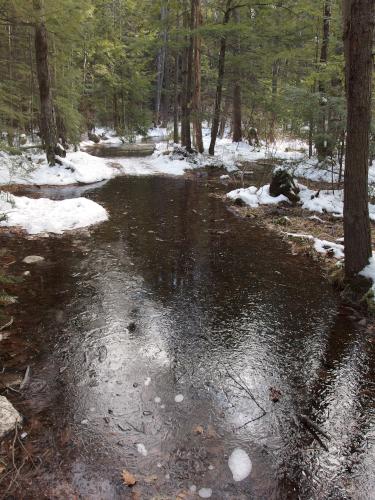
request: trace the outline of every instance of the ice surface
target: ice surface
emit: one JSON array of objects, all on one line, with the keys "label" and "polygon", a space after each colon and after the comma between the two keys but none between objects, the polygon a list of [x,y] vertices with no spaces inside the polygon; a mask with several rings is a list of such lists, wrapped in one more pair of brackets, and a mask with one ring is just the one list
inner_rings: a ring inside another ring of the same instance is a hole
[{"label": "ice surface", "polygon": [[198,492],[199,497],[204,498],[210,498],[212,495],[212,489],[208,488],[201,488]]}]

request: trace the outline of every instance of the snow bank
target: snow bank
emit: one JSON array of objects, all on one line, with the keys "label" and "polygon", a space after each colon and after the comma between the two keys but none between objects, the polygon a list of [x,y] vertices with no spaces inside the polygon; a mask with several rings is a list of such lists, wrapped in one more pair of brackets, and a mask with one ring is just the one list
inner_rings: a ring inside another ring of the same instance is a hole
[{"label": "snow bank", "polygon": [[[304,159],[296,165],[291,165],[289,160],[280,168],[286,168],[295,176],[317,182],[326,182],[331,183],[332,181],[336,183],[339,179],[339,170],[340,168],[338,164],[334,164],[333,166],[321,164],[318,162],[317,158],[313,158],[309,159]],[[375,184],[375,160],[369,168],[368,176],[370,185]],[[344,168],[342,174],[342,180],[344,177]]]},{"label": "snow bank", "polygon": [[[343,190],[337,190],[334,192],[326,190],[320,191],[318,195],[316,191],[311,190],[305,186],[299,184],[301,204],[302,208],[313,212],[324,213],[331,213],[335,216],[339,217],[343,217]],[[277,197],[271,197],[269,194],[269,184],[258,189],[254,186],[234,190],[228,193],[227,197],[233,200],[240,199],[245,203],[255,209],[260,205],[277,204],[283,201],[289,202],[285,196],[281,195]],[[375,205],[369,203],[370,220],[375,221]]]},{"label": "snow bank", "polygon": [[84,198],[79,198],[55,201],[44,198],[36,199],[6,195],[5,193],[1,193],[0,204],[0,212],[6,215],[6,220],[0,222],[0,226],[17,226],[25,229],[27,233],[31,234],[50,233],[60,234],[67,230],[71,230],[89,226],[104,221],[108,219],[108,215],[105,209],[91,200]]},{"label": "snow bank", "polygon": [[252,463],[247,453],[243,450],[237,447],[230,456],[228,461],[228,465],[232,473],[234,481],[238,482],[243,480],[247,478],[250,474],[252,469]]},{"label": "snow bank", "polygon": [[46,163],[44,155],[31,155],[31,161],[27,161],[25,157],[11,157],[5,153],[1,153],[0,160],[0,184],[26,184],[49,185],[67,185],[79,183],[88,184],[98,182],[109,179],[116,175],[116,169],[106,164],[108,160],[92,156],[82,151],[67,153],[67,158],[62,160],[63,166],[58,165],[51,167]]},{"label": "snow bank", "polygon": [[266,185],[258,189],[254,186],[247,188],[242,188],[231,191],[227,195],[228,198],[233,200],[240,199],[246,204],[252,207],[252,208],[256,208],[260,205],[277,204],[283,201],[289,202],[285,196],[281,195],[277,197],[270,196],[269,191],[269,185]]},{"label": "snow bank", "polygon": [[315,251],[324,255],[328,254],[337,259],[340,260],[344,258],[344,245],[326,240],[322,240],[313,236],[308,234],[298,233],[286,233],[287,236],[294,238],[306,239],[312,241]]},{"label": "snow bank", "polygon": [[372,290],[375,295],[375,252],[373,252],[372,256],[369,260],[369,264],[359,273],[360,275],[372,280],[373,285],[372,286]]}]

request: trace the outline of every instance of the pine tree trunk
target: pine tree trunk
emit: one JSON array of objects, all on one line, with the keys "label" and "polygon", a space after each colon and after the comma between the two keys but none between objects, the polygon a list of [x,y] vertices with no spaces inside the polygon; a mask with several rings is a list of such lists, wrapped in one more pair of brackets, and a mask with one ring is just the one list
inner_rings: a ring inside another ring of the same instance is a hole
[{"label": "pine tree trunk", "polygon": [[[194,87],[192,107],[193,107],[193,123],[195,138],[195,142],[198,152],[203,153],[204,151],[202,132],[201,103],[201,36],[195,32],[193,44],[194,56]],[[201,0],[192,0],[193,26],[195,30],[202,25],[202,21]]]},{"label": "pine tree trunk", "polygon": [[[218,75],[213,118],[211,132],[211,139],[209,149],[209,154],[213,156],[215,152],[215,148],[220,122],[220,117],[222,96],[222,92],[224,76],[225,67],[226,45],[226,35],[221,36],[219,60],[218,65]],[[228,23],[231,11],[230,6],[231,2],[228,0],[227,5],[227,9],[224,16],[223,23],[225,26]]]},{"label": "pine tree trunk", "polygon": [[350,280],[367,265],[371,252],[371,240],[368,204],[368,172],[369,138],[371,115],[371,92],[373,63],[372,58],[372,51],[375,17],[375,0],[344,0],[344,42],[346,66],[347,117],[347,136],[344,190],[345,195],[344,204],[345,265],[346,278]]},{"label": "pine tree trunk", "polygon": [[[191,122],[192,76],[193,39],[191,35],[186,41],[187,45],[184,51],[184,55],[182,77],[183,83],[181,109],[181,144],[190,152],[192,151],[190,126]],[[187,11],[187,5],[184,14],[184,28],[191,28],[191,16],[189,21],[189,15]]]},{"label": "pine tree trunk", "polygon": [[174,99],[173,116],[174,126],[173,139],[176,145],[179,141],[179,99],[178,93],[179,79],[179,65],[180,59],[178,53],[176,53],[175,58],[174,90]]},{"label": "pine tree trunk", "polygon": [[48,57],[48,37],[46,27],[42,15],[42,5],[38,0],[34,0],[34,4],[35,10],[41,15],[35,27],[35,48],[37,75],[40,95],[40,131],[48,162],[51,166],[55,165],[55,152],[57,144],[57,134],[55,113],[50,83],[50,71]]},{"label": "pine tree trunk", "polygon": [[[241,142],[242,138],[242,103],[241,86],[237,74],[237,79],[234,83],[233,92],[233,115],[232,119],[233,125],[233,142]],[[240,20],[239,10],[236,8],[233,12],[233,16],[237,24]],[[238,35],[237,41],[237,45],[235,53],[240,55],[241,49],[240,37]]]},{"label": "pine tree trunk", "polygon": [[161,9],[161,22],[163,25],[163,30],[161,38],[162,40],[162,45],[159,50],[157,60],[157,83],[155,105],[155,119],[154,121],[156,126],[160,124],[160,116],[162,97],[162,92],[165,75],[165,66],[168,34],[166,25],[167,13],[167,6],[164,4],[162,4]]},{"label": "pine tree trunk", "polygon": [[[318,86],[320,97],[320,106],[321,110],[320,127],[318,135],[320,139],[317,145],[318,155],[319,159],[324,159],[330,152],[326,147],[328,137],[327,136],[329,128],[327,112],[327,108],[326,87],[323,81],[319,79]],[[328,61],[328,52],[330,36],[331,6],[331,0],[325,0],[323,12],[323,36],[320,54],[320,66],[321,64],[320,72]]]}]

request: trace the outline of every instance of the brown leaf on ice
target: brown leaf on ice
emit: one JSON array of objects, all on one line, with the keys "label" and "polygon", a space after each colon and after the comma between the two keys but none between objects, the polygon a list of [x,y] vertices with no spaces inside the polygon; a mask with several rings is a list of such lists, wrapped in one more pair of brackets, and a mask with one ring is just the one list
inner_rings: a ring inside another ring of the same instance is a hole
[{"label": "brown leaf on ice", "polygon": [[135,476],[126,470],[123,470],[122,473],[122,477],[124,484],[125,484],[129,487],[133,487],[137,482]]},{"label": "brown leaf on ice", "polygon": [[198,425],[197,426],[193,428],[193,433],[199,435],[203,434],[204,433],[204,429],[203,426],[199,425]]}]

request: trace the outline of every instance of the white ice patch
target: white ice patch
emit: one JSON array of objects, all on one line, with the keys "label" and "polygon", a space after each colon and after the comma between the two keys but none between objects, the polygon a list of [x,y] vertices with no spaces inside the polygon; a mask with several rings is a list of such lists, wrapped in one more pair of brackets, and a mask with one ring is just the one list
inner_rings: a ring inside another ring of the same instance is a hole
[{"label": "white ice patch", "polygon": [[230,456],[228,461],[228,465],[232,473],[234,481],[238,482],[243,480],[247,478],[250,474],[252,469],[252,463],[247,453],[243,450],[237,447]]},{"label": "white ice patch", "polygon": [[30,234],[51,233],[60,234],[67,230],[71,230],[89,226],[109,219],[106,211],[103,207],[91,200],[84,198],[79,198],[56,201],[44,198],[34,199],[25,197],[9,196],[6,199],[0,199],[0,212],[6,215],[6,220],[0,222],[0,226],[17,226],[24,229]]},{"label": "white ice patch", "polygon": [[199,497],[204,498],[210,498],[212,495],[212,489],[208,488],[201,488],[198,492]]},{"label": "white ice patch", "polygon": [[157,404],[161,403],[161,398],[159,397],[155,397],[154,400],[155,403]]},{"label": "white ice patch", "polygon": [[145,386],[149,386],[151,382],[151,378],[149,377],[147,377],[144,383]]},{"label": "white ice patch", "polygon": [[139,443],[136,445],[138,453],[146,457],[148,454],[148,452],[144,444],[140,443]]},{"label": "white ice patch", "polygon": [[179,394],[175,396],[175,401],[176,403],[180,403],[184,400],[184,396],[181,394]]}]

